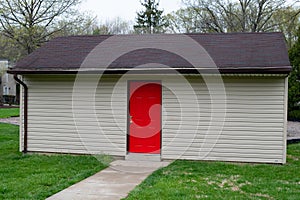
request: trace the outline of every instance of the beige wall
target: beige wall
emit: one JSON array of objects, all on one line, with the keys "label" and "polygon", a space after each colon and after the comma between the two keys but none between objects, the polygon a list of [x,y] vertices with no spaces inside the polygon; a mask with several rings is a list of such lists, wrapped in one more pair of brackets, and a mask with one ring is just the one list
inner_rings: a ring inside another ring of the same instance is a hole
[{"label": "beige wall", "polygon": [[[223,89],[219,84],[217,78],[213,76],[202,79],[196,76],[185,77],[168,75],[158,76],[139,76],[129,75],[122,78],[115,76],[105,76],[96,90],[92,89],[98,81],[96,76],[86,75],[80,78],[80,82],[76,82],[74,89],[74,76],[55,76],[31,75],[24,78],[29,87],[28,134],[28,150],[39,152],[86,153],[102,153],[120,156],[126,156],[127,112],[127,80],[161,80],[163,85],[162,140],[163,147],[161,155],[162,159],[186,159],[254,162],[285,163],[285,141],[286,137],[285,126],[285,109],[286,105],[285,78],[281,76],[258,76],[227,76],[223,77],[226,95],[224,100]],[[90,94],[96,94],[95,97],[89,97]]]}]

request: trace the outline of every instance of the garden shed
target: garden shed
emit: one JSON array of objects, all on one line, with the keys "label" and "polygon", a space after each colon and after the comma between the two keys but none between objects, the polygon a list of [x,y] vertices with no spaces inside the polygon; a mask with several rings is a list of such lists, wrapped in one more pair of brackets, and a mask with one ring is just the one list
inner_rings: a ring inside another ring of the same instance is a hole
[{"label": "garden shed", "polygon": [[283,33],[232,33],[230,34],[183,34],[79,36],[61,37],[53,39],[20,61],[9,71],[22,86],[21,97],[20,150],[24,152],[38,152],[88,154],[107,154],[128,159],[133,156],[155,157],[162,160],[167,159],[214,160],[225,161],[277,163],[286,163],[288,75],[291,69]]}]

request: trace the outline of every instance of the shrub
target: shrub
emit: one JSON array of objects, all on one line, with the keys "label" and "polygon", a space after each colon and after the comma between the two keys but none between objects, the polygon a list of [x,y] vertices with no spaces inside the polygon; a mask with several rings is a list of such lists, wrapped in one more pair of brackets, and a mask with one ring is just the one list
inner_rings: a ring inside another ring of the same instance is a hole
[{"label": "shrub", "polygon": [[288,119],[292,121],[300,121],[300,110],[292,110],[294,111],[290,111],[288,114]]}]

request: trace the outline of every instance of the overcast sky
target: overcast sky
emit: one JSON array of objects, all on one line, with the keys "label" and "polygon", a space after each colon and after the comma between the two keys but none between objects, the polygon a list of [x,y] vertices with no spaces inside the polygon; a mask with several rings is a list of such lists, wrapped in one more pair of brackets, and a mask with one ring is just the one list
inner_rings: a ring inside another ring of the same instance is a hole
[{"label": "overcast sky", "polygon": [[[90,11],[92,14],[97,15],[99,20],[103,21],[119,17],[129,21],[134,21],[136,16],[136,12],[141,10],[143,8],[142,7],[139,0],[83,0],[82,4],[80,7],[82,11]],[[159,8],[164,10],[165,14],[179,9],[181,5],[181,0],[160,0],[160,3]]]}]

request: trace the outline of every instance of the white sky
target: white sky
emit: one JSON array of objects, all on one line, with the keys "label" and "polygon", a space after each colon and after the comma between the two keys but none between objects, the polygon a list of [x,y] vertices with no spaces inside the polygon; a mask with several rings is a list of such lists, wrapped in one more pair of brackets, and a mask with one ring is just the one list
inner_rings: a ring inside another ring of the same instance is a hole
[{"label": "white sky", "polygon": [[[118,17],[120,17],[125,20],[130,21],[135,21],[136,13],[138,11],[142,10],[142,7],[139,0],[83,0],[82,5],[81,3],[80,9],[83,11],[87,11],[97,16],[100,21],[104,21],[112,19]],[[181,0],[160,0],[159,8],[164,10],[164,14],[166,14],[173,11],[178,10],[182,4],[181,5]]]},{"label": "white sky", "polygon": [[[80,5],[80,9],[83,11],[91,12],[90,13],[97,16],[99,21],[104,21],[113,19],[117,17],[120,17],[125,20],[134,22],[136,17],[136,12],[142,10],[143,8],[140,3],[140,0],[82,0],[82,4]],[[178,10],[180,7],[184,7],[184,6],[181,1],[182,0],[160,0],[159,8],[164,10],[164,14],[170,13],[170,12]],[[289,0],[287,1],[291,3],[295,1],[296,0]]]}]

